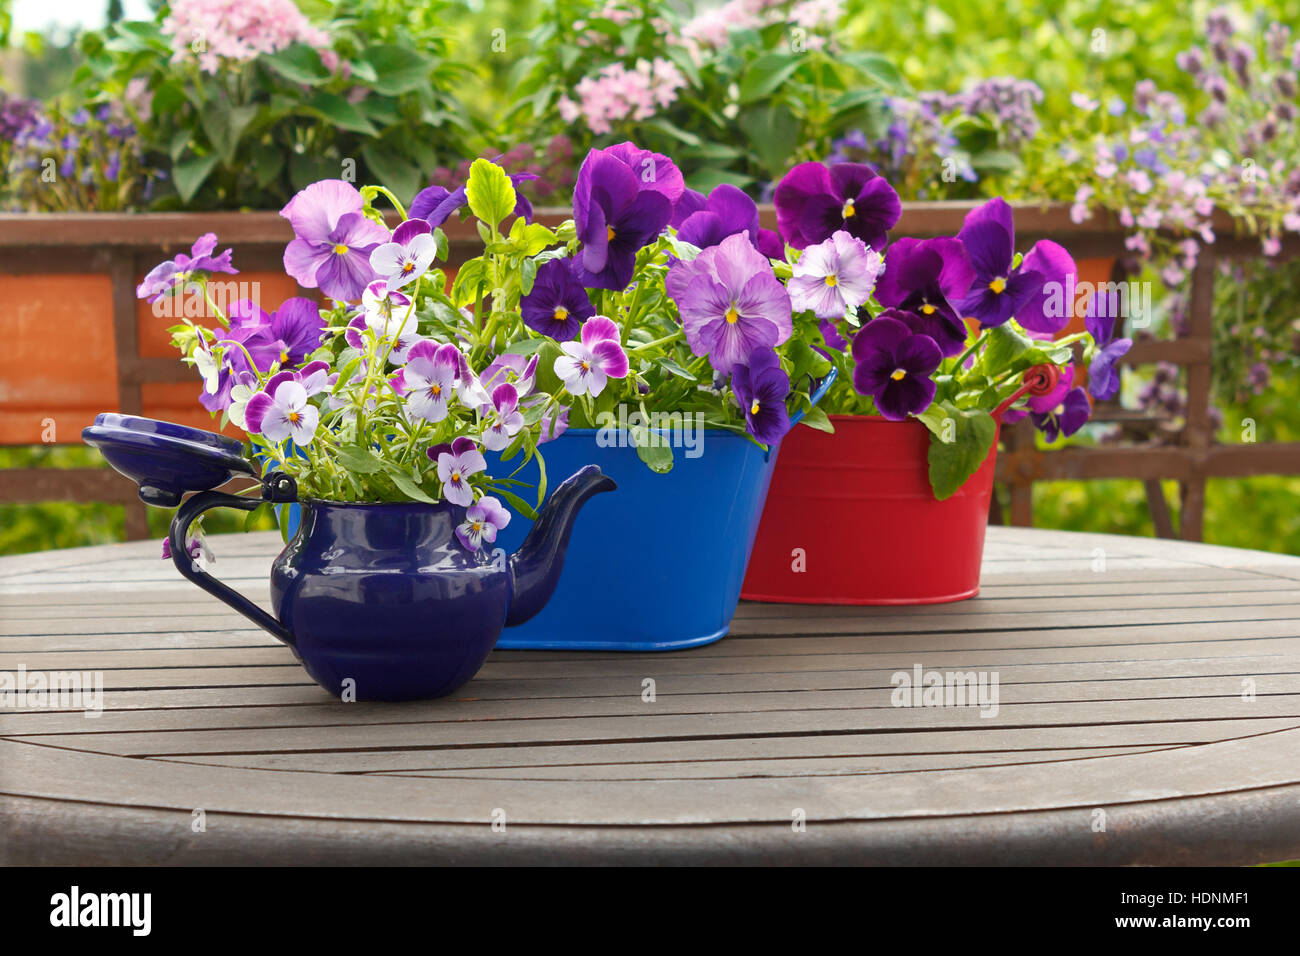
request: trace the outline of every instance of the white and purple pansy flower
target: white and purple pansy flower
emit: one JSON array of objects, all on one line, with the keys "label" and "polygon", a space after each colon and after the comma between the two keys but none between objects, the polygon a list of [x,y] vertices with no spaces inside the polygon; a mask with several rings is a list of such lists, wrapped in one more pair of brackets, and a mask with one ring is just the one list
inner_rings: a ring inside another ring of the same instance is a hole
[{"label": "white and purple pansy flower", "polygon": [[273,392],[261,391],[250,398],[245,409],[246,431],[261,435],[269,441],[277,445],[290,437],[296,445],[304,446],[310,443],[315,434],[319,419],[319,410],[310,403],[307,391],[300,382],[290,379],[279,381]]},{"label": "white and purple pansy flower", "polygon": [[416,218],[404,221],[394,230],[391,240],[378,246],[371,251],[369,261],[372,269],[386,280],[386,288],[391,292],[419,278],[430,268],[436,256],[437,244],[428,221]]},{"label": "white and purple pansy flower", "polygon": [[[378,279],[368,285],[363,293],[360,316],[364,321],[365,325],[380,336],[396,334],[401,331],[411,302],[409,297],[399,291],[387,289],[386,279]],[[401,317],[396,316],[398,312],[402,312]]]},{"label": "white and purple pansy flower", "polygon": [[469,483],[470,477],[486,469],[486,461],[472,439],[462,436],[454,439],[450,451],[440,451],[437,458],[437,473],[443,487],[443,497],[451,503],[463,506],[470,506],[473,502],[473,490]]},{"label": "white and purple pansy flower", "polygon": [[793,273],[787,285],[793,309],[798,312],[812,311],[818,319],[835,320],[844,318],[847,312],[860,306],[872,295],[878,278],[884,271],[884,263],[880,254],[844,230],[839,230],[821,243],[807,247],[793,268]]},{"label": "white and purple pansy flower", "polygon": [[455,391],[462,355],[454,345],[422,341],[411,347],[405,366],[390,380],[397,393],[406,396],[407,411],[412,416],[435,424],[448,416],[448,401]]},{"label": "white and purple pansy flower", "polygon": [[496,497],[485,496],[466,509],[466,520],[456,528],[455,532],[462,545],[471,551],[478,551],[483,542],[494,543],[498,532],[506,527],[512,516]]},{"label": "white and purple pansy flower", "polygon": [[514,385],[507,383],[501,383],[494,388],[492,394],[492,412],[489,423],[483,433],[483,443],[485,448],[492,451],[504,450],[525,425],[525,418],[519,410],[518,393]]},{"label": "white and purple pansy flower", "polygon": [[621,346],[619,327],[608,317],[596,315],[582,326],[580,342],[564,342],[560,347],[565,354],[555,359],[554,370],[572,396],[589,394],[594,397],[599,395],[606,385],[608,378],[625,378],[629,370],[628,357]]},{"label": "white and purple pansy flower", "polygon": [[178,286],[182,286],[198,275],[205,275],[218,272],[232,274],[239,274],[231,263],[232,249],[228,248],[218,255],[213,256],[218,241],[215,233],[206,233],[194,242],[189,255],[180,252],[171,260],[163,262],[151,270],[137,288],[137,297],[154,302]]}]

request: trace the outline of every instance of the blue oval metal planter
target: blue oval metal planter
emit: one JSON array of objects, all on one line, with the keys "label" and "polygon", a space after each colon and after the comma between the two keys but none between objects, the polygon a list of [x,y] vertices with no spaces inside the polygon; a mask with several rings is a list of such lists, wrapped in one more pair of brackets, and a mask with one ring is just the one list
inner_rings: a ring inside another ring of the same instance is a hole
[{"label": "blue oval metal planter", "polygon": [[[634,447],[601,447],[594,429],[572,429],[541,447],[549,475],[566,475],[580,464],[595,463],[619,485],[619,494],[592,500],[583,521],[574,528],[567,555],[565,574],[546,608],[527,623],[503,633],[496,646],[502,649],[657,651],[687,648],[715,642],[726,635],[734,614],[779,449],[764,450],[744,436],[725,431],[705,430],[698,457],[688,457],[686,448],[674,448],[674,467],[666,474],[655,474],[640,460]],[[518,514],[498,536],[497,545],[509,553],[522,541],[532,524]],[[538,478],[536,462],[530,462],[516,477],[534,484]],[[811,396],[815,405],[834,381],[833,371]],[[489,471],[495,475],[509,474],[508,468],[496,467],[490,456]]]}]

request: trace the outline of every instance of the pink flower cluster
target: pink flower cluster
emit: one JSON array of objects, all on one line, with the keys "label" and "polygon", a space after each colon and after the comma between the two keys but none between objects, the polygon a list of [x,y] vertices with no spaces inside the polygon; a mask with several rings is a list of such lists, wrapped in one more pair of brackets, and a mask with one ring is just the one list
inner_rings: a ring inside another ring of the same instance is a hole
[{"label": "pink flower cluster", "polygon": [[328,33],[312,25],[291,0],[173,0],[170,13],[160,26],[163,34],[170,37],[173,51],[172,62],[180,62],[192,55],[196,56],[202,71],[216,73],[222,60],[245,61],[264,53],[272,53],[298,42],[317,48],[326,66],[332,69],[337,63]]},{"label": "pink flower cluster", "polygon": [[566,96],[559,101],[559,110],[565,121],[572,123],[581,115],[590,130],[597,135],[611,132],[616,121],[647,119],[676,100],[678,90],[687,85],[686,78],[672,61],[657,56],[653,61],[638,60],[634,68],[629,69],[619,62],[602,68],[595,76],[587,76],[576,85],[577,102]]}]

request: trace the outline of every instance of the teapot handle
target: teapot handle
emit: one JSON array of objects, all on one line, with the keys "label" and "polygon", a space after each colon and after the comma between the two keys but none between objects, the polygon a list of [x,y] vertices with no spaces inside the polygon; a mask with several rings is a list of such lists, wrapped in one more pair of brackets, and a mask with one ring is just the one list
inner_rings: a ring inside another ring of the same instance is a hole
[{"label": "teapot handle", "polygon": [[270,633],[280,641],[291,647],[295,645],[294,636],[277,619],[236,591],[197,567],[189,555],[186,542],[190,525],[204,512],[219,507],[229,507],[251,512],[266,500],[292,500],[297,497],[291,479],[283,475],[273,475],[263,479],[263,498],[240,497],[215,491],[205,491],[192,496],[180,506],[170,525],[169,540],[172,559],[177,570],[186,578]]}]

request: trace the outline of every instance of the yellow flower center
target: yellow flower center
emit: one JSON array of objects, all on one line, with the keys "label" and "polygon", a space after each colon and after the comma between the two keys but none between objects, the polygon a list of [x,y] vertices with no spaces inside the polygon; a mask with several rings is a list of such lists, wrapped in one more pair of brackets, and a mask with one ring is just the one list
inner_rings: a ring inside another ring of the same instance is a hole
[{"label": "yellow flower center", "polygon": [[759,413],[760,407],[760,403],[755,399],[752,403],[750,410],[750,415],[755,415]]},{"label": "yellow flower center", "polygon": [[990,282],[988,288],[996,294],[1000,294],[1006,289],[1006,279],[1002,277],[997,277]]},{"label": "yellow flower center", "polygon": [[450,481],[453,483],[459,483],[461,479],[461,474],[458,470],[452,472],[450,476]]},{"label": "yellow flower center", "polygon": [[732,305],[725,314],[725,319],[729,324],[733,324],[737,323],[739,317],[736,309],[734,305]]},{"label": "yellow flower center", "polygon": [[615,237],[616,233],[612,226],[607,226],[607,241],[612,241]]},{"label": "yellow flower center", "polygon": [[921,308],[921,312],[926,315],[931,315],[936,311],[936,307],[928,303],[924,303]]},{"label": "yellow flower center", "polygon": [[301,419],[301,414],[296,411],[290,411],[287,417],[289,422],[293,424],[298,424]]},{"label": "yellow flower center", "polygon": [[287,348],[280,353],[280,363],[283,364],[288,361],[289,355]]},{"label": "yellow flower center", "polygon": [[891,379],[895,381],[902,381],[906,376],[906,371],[900,368],[895,370],[891,375]]},{"label": "yellow flower center", "polygon": [[583,360],[579,363],[583,372],[590,372],[591,368],[591,364],[588,360]]},{"label": "yellow flower center", "polygon": [[482,531],[483,527],[483,523],[480,521],[476,521],[471,524],[472,531],[475,533],[478,533]]},{"label": "yellow flower center", "polygon": [[824,280],[826,286],[831,287],[837,286],[838,280],[837,276],[833,274],[826,276]]},{"label": "yellow flower center", "polygon": [[410,274],[414,269],[414,262],[408,261],[403,265],[402,270],[405,273]]},{"label": "yellow flower center", "polygon": [[558,306],[554,311],[553,316],[556,322],[561,322],[567,320],[569,314],[567,309],[562,306]]},{"label": "yellow flower center", "polygon": [[435,398],[441,397],[442,387],[440,384],[435,383],[430,385],[429,392]]},{"label": "yellow flower center", "polygon": [[853,199],[847,199],[842,206],[842,218],[846,220],[856,215],[855,205]]},{"label": "yellow flower center", "polygon": [[335,244],[333,251],[335,255],[345,255],[349,250],[347,245],[343,244]]}]

